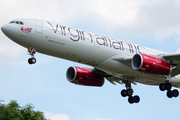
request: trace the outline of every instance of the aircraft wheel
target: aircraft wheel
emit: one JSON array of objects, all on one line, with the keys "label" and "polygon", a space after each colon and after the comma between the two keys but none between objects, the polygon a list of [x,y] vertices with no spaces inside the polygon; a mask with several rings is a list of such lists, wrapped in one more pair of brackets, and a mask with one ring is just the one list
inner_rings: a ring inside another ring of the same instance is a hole
[{"label": "aircraft wheel", "polygon": [[29,64],[32,64],[32,60],[31,59],[33,58],[29,58],[28,61]]},{"label": "aircraft wheel", "polygon": [[134,95],[134,101],[135,103],[139,103],[140,99],[140,97],[136,95],[135,97]]},{"label": "aircraft wheel", "polygon": [[134,97],[130,96],[129,95],[128,102],[131,104],[135,103],[134,102]]},{"label": "aircraft wheel", "polygon": [[179,95],[179,91],[176,89],[175,88],[172,92],[174,97],[178,97]]},{"label": "aircraft wheel", "polygon": [[36,63],[36,59],[34,58],[29,58],[28,61],[29,64],[35,64]]},{"label": "aircraft wheel", "polygon": [[163,83],[162,82],[159,86],[159,88],[161,91],[165,91],[165,84]]},{"label": "aircraft wheel", "polygon": [[171,90],[172,86],[172,84],[168,82],[166,82],[165,85],[165,89],[167,90]]},{"label": "aircraft wheel", "polygon": [[173,92],[170,90],[167,91],[167,96],[168,98],[172,98],[173,96]]},{"label": "aircraft wheel", "polygon": [[125,89],[121,91],[121,93],[122,97],[126,97],[127,95],[127,89],[126,91]]},{"label": "aircraft wheel", "polygon": [[133,89],[127,89],[127,96],[132,96],[133,92]]}]

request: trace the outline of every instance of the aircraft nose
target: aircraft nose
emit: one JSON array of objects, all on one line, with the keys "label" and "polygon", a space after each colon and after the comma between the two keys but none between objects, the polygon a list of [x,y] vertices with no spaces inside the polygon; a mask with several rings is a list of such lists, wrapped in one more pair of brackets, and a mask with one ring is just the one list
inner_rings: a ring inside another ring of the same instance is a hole
[{"label": "aircraft nose", "polygon": [[7,25],[3,25],[2,27],[1,25],[1,29],[4,34],[7,34],[8,30],[8,29]]},{"label": "aircraft nose", "polygon": [[17,36],[14,30],[15,29],[12,25],[6,24],[2,26],[1,25],[1,29],[4,34],[9,38],[14,41],[14,39],[15,41]]}]

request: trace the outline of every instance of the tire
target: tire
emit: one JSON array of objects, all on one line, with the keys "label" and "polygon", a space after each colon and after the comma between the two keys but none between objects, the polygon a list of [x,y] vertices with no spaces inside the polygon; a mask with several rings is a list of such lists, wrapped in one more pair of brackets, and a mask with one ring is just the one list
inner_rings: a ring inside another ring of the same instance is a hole
[{"label": "tire", "polygon": [[172,86],[172,84],[168,82],[166,83],[165,84],[165,89],[167,90],[171,90]]},{"label": "tire", "polygon": [[128,102],[131,104],[135,103],[134,102],[134,97],[130,96],[129,95]]},{"label": "tire", "polygon": [[125,89],[121,91],[121,95],[122,97],[126,97],[127,95],[127,89],[126,91]]},{"label": "tire", "polygon": [[167,91],[167,96],[168,98],[172,98],[173,96],[173,92],[170,90]]},{"label": "tire", "polygon": [[140,97],[136,95],[135,97],[134,95],[134,101],[135,103],[139,103],[140,99]]},{"label": "tire", "polygon": [[161,91],[165,91],[165,84],[163,83],[162,82],[159,86],[159,88]]},{"label": "tire", "polygon": [[176,89],[175,88],[172,92],[174,97],[178,97],[179,95],[179,91]]},{"label": "tire", "polygon": [[32,63],[35,64],[36,63],[36,59],[34,58],[32,58]]},{"label": "tire", "polygon": [[34,58],[29,58],[28,61],[29,64],[35,64],[36,63],[36,59]]},{"label": "tire", "polygon": [[133,92],[133,89],[127,89],[127,96],[132,96]]},{"label": "tire", "polygon": [[29,64],[33,64],[32,59],[33,58],[29,58],[28,61]]}]

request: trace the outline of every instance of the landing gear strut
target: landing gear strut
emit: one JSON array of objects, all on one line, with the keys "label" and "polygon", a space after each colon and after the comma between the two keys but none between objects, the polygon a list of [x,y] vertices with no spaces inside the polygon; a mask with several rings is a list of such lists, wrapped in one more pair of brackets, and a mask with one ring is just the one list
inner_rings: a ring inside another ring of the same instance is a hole
[{"label": "landing gear strut", "polygon": [[35,49],[31,47],[32,48],[28,48],[28,51],[31,56],[32,57],[28,59],[28,63],[31,64],[35,64],[36,63],[36,59],[34,57],[35,52],[36,54],[36,49]]},{"label": "landing gear strut", "polygon": [[166,94],[168,98],[177,97],[179,96],[179,91],[177,89],[171,90],[172,86],[172,84],[168,81],[164,82],[166,83],[162,83],[159,85],[159,89],[162,91],[163,91],[167,90],[167,94]]},{"label": "landing gear strut", "polygon": [[140,99],[140,97],[138,95],[132,96],[134,91],[133,90],[131,87],[131,83],[130,82],[126,82],[128,83],[125,83],[126,89],[123,89],[121,92],[122,97],[128,97],[128,102],[131,104],[135,103],[139,103]]}]

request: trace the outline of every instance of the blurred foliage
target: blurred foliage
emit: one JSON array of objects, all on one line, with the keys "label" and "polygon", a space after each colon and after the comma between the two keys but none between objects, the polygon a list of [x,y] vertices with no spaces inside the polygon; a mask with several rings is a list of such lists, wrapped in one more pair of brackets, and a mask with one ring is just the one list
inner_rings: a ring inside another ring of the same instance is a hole
[{"label": "blurred foliage", "polygon": [[0,103],[0,120],[48,120],[44,117],[43,112],[37,111],[32,110],[35,108],[30,104],[28,104],[23,107],[19,106],[19,105],[15,100],[11,100],[13,101],[10,101],[10,103],[6,105],[1,103],[3,102],[1,100]]}]

